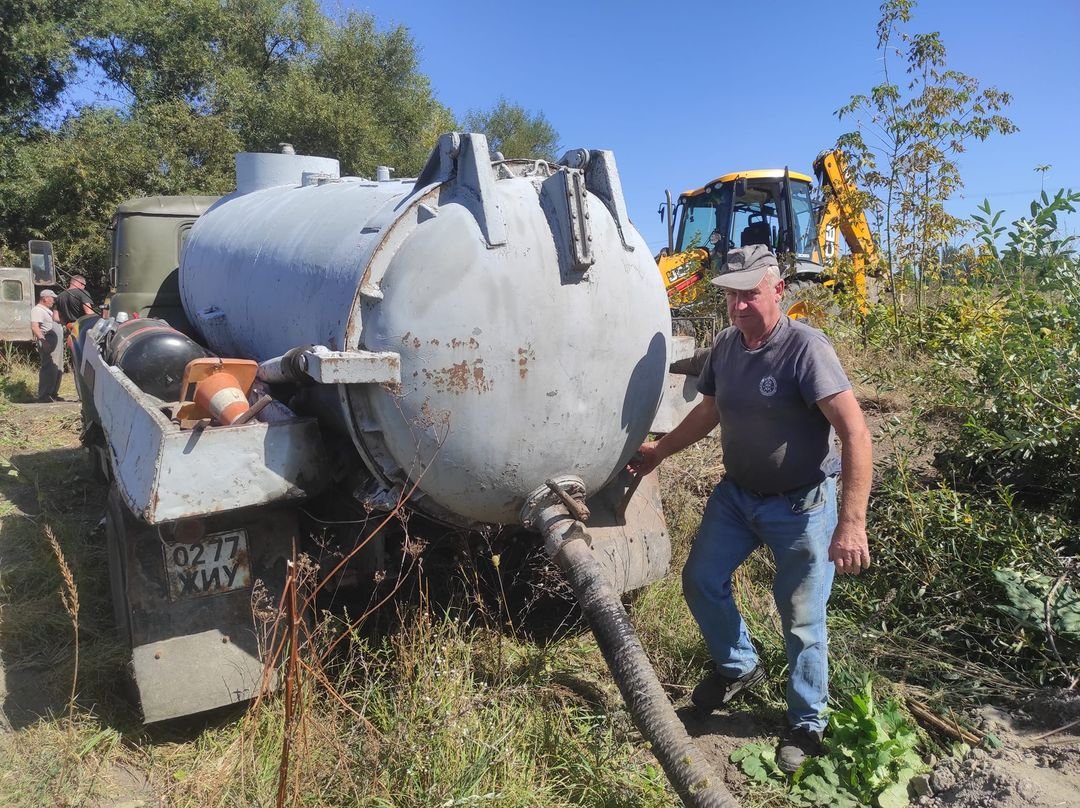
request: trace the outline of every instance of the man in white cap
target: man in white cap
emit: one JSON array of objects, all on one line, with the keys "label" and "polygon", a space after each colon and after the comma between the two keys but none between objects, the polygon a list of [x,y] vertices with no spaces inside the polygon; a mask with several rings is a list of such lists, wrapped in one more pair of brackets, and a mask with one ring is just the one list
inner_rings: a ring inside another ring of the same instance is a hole
[{"label": "man in white cap", "polygon": [[[764,244],[729,250],[725,264],[712,282],[724,289],[731,326],[718,336],[697,385],[704,399],[668,435],[643,445],[629,466],[634,473],[647,474],[664,459],[703,438],[719,424],[725,474],[709,499],[683,573],[684,595],[717,668],[695,688],[691,700],[701,709],[718,709],[767,677],[731,593],[732,574],[759,544],[767,546],[775,558],[774,598],[781,620],[789,668],[787,725],[776,752],[782,770],[793,773],[808,757],[820,754],[828,695],[826,606],[835,572],[857,574],[870,565],[865,523],[872,471],[872,441],[851,386],[829,341],[821,332],[781,313],[784,285],[776,258]],[[837,509],[837,475],[843,496]],[[839,436],[842,450],[836,453],[833,435]]]},{"label": "man in white cap", "polygon": [[37,395],[37,401],[44,403],[64,400],[58,395],[63,370],[63,348],[62,327],[56,318],[54,308],[57,295],[54,291],[46,289],[40,292],[38,302],[31,310],[31,328],[34,341],[39,351],[39,375]]}]

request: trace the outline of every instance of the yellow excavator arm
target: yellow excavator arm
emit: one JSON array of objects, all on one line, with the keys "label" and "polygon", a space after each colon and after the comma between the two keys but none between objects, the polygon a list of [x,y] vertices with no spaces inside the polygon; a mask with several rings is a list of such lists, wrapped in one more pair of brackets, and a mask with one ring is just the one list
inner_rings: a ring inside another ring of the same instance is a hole
[{"label": "yellow excavator arm", "polygon": [[821,189],[829,188],[818,226],[818,245],[822,263],[826,264],[838,257],[839,247],[837,233],[841,234],[851,253],[854,273],[855,292],[861,308],[865,309],[867,297],[866,286],[866,274],[873,271],[877,261],[877,251],[867,218],[861,206],[857,204],[855,187],[848,177],[847,167],[839,150],[830,150],[822,153],[815,159],[813,168]]}]

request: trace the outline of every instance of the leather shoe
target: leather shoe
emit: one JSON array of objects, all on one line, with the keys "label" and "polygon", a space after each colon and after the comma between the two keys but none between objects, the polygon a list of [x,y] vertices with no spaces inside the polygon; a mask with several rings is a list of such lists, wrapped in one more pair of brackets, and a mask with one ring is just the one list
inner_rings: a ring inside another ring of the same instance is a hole
[{"label": "leather shoe", "polygon": [[823,735],[821,731],[812,730],[802,727],[790,727],[781,738],[776,751],[776,761],[781,770],[789,774],[794,773],[809,758],[821,755],[823,751]]},{"label": "leather shoe", "polygon": [[751,671],[739,677],[734,678],[726,676],[718,672],[713,672],[702,680],[695,688],[690,697],[695,706],[711,711],[725,706],[740,694],[760,684],[766,677],[765,669],[758,663]]}]

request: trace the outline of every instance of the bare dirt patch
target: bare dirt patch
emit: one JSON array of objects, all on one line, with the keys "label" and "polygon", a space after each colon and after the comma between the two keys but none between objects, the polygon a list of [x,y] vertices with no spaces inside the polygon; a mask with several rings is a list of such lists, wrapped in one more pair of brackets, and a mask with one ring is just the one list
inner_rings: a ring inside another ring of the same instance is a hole
[{"label": "bare dirt patch", "polygon": [[981,730],[996,737],[1002,744],[998,749],[974,749],[962,760],[947,760],[938,764],[926,783],[929,792],[915,803],[924,806],[958,806],[964,808],[995,806],[1003,808],[1043,808],[1080,805],[1080,693],[1060,690],[1046,690],[1021,706],[1008,711],[985,707],[980,711],[979,724]]},{"label": "bare dirt patch", "polygon": [[732,753],[743,746],[752,743],[763,743],[776,740],[783,729],[783,719],[779,712],[770,710],[751,701],[744,704],[743,710],[736,705],[733,710],[708,714],[691,706],[677,710],[678,714],[703,755],[734,796],[741,798],[748,797],[752,783],[730,759]]}]

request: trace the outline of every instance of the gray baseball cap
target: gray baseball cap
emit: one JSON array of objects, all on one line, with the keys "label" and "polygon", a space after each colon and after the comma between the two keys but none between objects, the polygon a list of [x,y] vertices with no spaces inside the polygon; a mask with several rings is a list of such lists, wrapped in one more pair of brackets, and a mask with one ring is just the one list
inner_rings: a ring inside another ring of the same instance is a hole
[{"label": "gray baseball cap", "polygon": [[727,254],[726,260],[717,276],[711,279],[712,283],[720,287],[738,290],[747,290],[755,288],[762,280],[769,268],[775,268],[779,275],[779,265],[776,257],[766,245],[756,244],[740,248],[730,249]]}]

